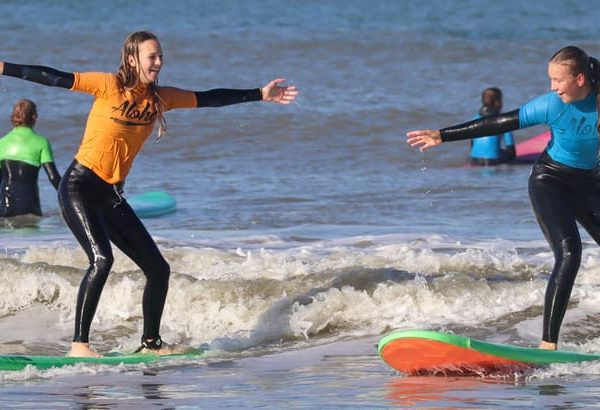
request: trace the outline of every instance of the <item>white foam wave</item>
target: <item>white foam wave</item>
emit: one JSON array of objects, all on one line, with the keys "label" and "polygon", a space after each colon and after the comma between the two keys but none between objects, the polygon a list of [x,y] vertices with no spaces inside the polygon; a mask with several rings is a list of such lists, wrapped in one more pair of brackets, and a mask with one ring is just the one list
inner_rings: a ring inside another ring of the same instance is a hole
[{"label": "white foam wave", "polygon": [[[172,242],[161,243],[161,248],[173,270],[167,303],[163,317],[163,336],[166,340],[197,345],[212,341],[216,347],[239,349],[280,341],[303,340],[331,335],[376,335],[395,328],[439,328],[455,326],[493,326],[494,321],[502,320],[515,328],[525,340],[536,340],[539,336],[541,309],[551,257],[541,242],[521,243],[505,241],[483,241],[468,243],[437,235],[418,237],[390,235],[353,237],[330,241],[288,242],[273,237],[235,242],[235,247],[200,245],[180,246]],[[57,330],[68,341],[68,325],[72,323],[79,280],[87,263],[83,252],[75,246],[61,244],[57,246],[36,245],[19,251],[0,261],[2,267],[0,289],[6,296],[0,303],[0,313],[17,317],[39,305],[45,306],[55,315]],[[115,251],[115,263],[93,323],[92,338],[108,345],[129,348],[136,347],[141,329],[141,306],[144,278],[135,265],[119,251]],[[573,308],[567,313],[576,322],[581,321],[598,306],[598,294],[600,253],[596,248],[585,249],[581,273],[573,292]],[[590,333],[598,328],[591,326]]]}]

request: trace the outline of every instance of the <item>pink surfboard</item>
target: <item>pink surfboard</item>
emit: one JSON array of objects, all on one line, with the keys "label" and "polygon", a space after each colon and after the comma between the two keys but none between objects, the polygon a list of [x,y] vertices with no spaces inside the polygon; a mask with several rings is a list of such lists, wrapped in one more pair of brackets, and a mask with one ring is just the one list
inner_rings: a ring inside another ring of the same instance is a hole
[{"label": "pink surfboard", "polygon": [[522,142],[516,144],[516,162],[535,162],[543,152],[546,148],[551,137],[550,131],[547,131],[532,137]]}]

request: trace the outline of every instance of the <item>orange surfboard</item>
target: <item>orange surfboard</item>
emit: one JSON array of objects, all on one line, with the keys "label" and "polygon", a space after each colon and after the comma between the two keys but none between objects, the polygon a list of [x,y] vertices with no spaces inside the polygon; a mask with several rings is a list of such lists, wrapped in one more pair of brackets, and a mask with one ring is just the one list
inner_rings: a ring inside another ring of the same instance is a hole
[{"label": "orange surfboard", "polygon": [[594,354],[575,352],[555,351],[486,342],[454,334],[425,330],[406,330],[393,333],[385,337],[379,342],[378,349],[381,358],[391,367],[398,371],[408,375],[483,375],[501,373],[523,372],[538,366],[545,366],[554,363],[562,363],[600,360],[600,354]]}]

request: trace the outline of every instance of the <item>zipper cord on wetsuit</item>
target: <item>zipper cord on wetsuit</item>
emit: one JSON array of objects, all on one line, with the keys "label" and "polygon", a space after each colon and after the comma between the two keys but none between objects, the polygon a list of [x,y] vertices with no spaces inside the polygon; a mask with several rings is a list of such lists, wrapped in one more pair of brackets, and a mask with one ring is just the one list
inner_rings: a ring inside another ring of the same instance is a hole
[{"label": "zipper cord on wetsuit", "polygon": [[113,208],[116,208],[122,204],[123,200],[123,198],[121,194],[122,192],[120,189],[120,184],[112,184],[113,188],[118,198],[118,201],[115,202],[113,206]]}]

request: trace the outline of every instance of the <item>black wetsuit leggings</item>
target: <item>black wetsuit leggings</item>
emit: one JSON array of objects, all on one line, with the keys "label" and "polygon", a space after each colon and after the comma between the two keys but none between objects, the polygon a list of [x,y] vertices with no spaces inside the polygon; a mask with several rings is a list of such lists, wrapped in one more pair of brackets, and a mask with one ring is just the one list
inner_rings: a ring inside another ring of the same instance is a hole
[{"label": "black wetsuit leggings", "polygon": [[74,336],[72,341],[88,343],[90,327],[103,287],[108,277],[113,261],[111,241],[137,264],[143,272],[147,280],[143,295],[143,306],[144,328],[142,339],[153,339],[159,336],[159,328],[167,293],[170,268],[157,246],[140,220],[126,201],[117,191],[114,185],[108,184],[84,166],[74,161],[66,171],[59,187],[59,202],[64,220],[83,248],[89,260],[89,267],[81,282],[77,299]]},{"label": "black wetsuit leggings", "polygon": [[0,217],[10,217],[29,214],[42,216],[39,193],[38,182],[39,167],[31,165],[22,161],[10,160],[2,160],[0,163]]},{"label": "black wetsuit leggings", "polygon": [[543,154],[534,166],[529,179],[529,194],[537,220],[554,254],[555,262],[545,295],[543,326],[543,341],[557,343],[560,329],[568,304],[573,285],[581,262],[582,248],[581,240],[576,221],[580,223],[595,241],[600,245],[600,169],[586,170],[569,167],[552,160],[547,154]]}]

